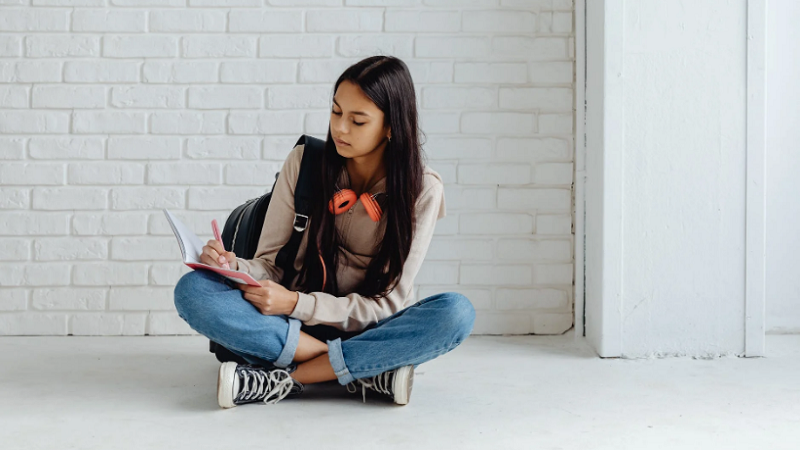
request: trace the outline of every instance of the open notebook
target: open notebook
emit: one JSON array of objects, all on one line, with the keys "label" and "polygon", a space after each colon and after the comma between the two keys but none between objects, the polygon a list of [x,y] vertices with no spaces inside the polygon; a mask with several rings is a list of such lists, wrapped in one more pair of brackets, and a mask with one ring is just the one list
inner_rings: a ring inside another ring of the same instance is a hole
[{"label": "open notebook", "polygon": [[247,273],[208,265],[199,261],[204,244],[197,236],[176,217],[166,209],[163,209],[169,223],[179,243],[184,263],[193,269],[209,270],[222,275],[229,279],[238,283],[259,287],[259,283]]}]

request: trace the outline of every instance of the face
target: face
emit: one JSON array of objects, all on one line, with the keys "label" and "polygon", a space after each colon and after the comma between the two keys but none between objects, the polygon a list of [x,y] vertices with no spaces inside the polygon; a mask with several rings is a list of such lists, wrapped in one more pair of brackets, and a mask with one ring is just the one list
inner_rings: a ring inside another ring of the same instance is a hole
[{"label": "face", "polygon": [[[363,92],[358,86],[348,81],[343,81],[338,87],[333,99],[330,120],[330,130],[336,144],[337,152],[342,156],[348,158],[360,157],[385,148],[387,137],[391,136],[390,128],[384,126],[384,114]],[[336,142],[336,140],[343,141],[347,143]]]}]

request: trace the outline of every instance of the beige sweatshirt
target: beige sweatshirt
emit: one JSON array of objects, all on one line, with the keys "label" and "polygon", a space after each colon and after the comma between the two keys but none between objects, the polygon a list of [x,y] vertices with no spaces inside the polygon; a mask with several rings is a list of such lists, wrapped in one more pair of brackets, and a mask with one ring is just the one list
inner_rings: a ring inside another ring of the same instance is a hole
[{"label": "beige sweatshirt", "polygon": [[[325,324],[347,332],[358,331],[416,303],[413,284],[428,249],[437,220],[446,216],[443,180],[438,173],[426,166],[422,192],[416,206],[416,221],[413,228],[411,248],[398,284],[387,296],[375,300],[352,293],[339,297],[323,292],[299,293],[299,300],[290,317],[298,319],[307,325]],[[258,280],[270,279],[280,282],[284,271],[275,262],[278,252],[289,240],[293,230],[294,214],[294,191],[305,144],[298,144],[289,154],[278,177],[265,218],[254,259],[248,260],[237,257],[238,270],[248,273]],[[371,220],[359,199],[349,211],[336,216],[335,225],[342,237],[343,244],[340,248],[337,280],[340,292],[352,292],[364,278],[369,263],[376,254],[386,226],[386,215],[377,223]],[[304,232],[294,264],[296,271],[302,268],[310,225]],[[386,176],[369,189],[369,193],[385,192]],[[338,188],[350,188],[347,172],[343,171]],[[290,285],[290,290],[297,290],[298,274]]]}]

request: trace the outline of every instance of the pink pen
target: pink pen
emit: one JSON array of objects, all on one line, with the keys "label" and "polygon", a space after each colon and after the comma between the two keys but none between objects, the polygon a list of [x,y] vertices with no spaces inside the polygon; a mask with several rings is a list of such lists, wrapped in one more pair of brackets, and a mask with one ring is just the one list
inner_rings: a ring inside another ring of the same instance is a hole
[{"label": "pink pen", "polygon": [[[223,250],[225,250],[218,224],[215,218],[212,221],[212,227],[214,235],[216,240],[220,242],[221,245],[223,245]],[[223,266],[225,269],[229,269],[230,271],[230,266],[228,262],[226,261]]]}]

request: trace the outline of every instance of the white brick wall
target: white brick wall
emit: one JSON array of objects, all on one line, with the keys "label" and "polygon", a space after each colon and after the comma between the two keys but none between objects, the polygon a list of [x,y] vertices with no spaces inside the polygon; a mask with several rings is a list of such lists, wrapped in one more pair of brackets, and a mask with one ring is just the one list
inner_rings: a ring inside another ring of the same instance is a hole
[{"label": "white brick wall", "polygon": [[448,216],[440,222],[418,280],[418,299],[450,289],[467,295],[478,311],[474,334],[560,333],[572,327],[574,243],[572,232],[574,57],[573,0],[3,0],[0,15],[0,335],[127,335],[196,333],[175,314],[172,296],[174,284],[188,269],[179,262],[179,249],[160,208],[170,208],[205,240],[211,238],[210,220],[224,221],[235,206],[268,190],[282,162],[301,133],[325,137],[333,82],[348,65],[373,54],[392,54],[406,61],[415,80],[429,163],[445,179]]}]

